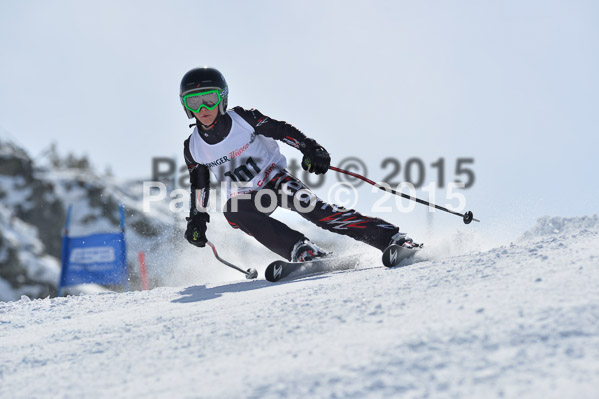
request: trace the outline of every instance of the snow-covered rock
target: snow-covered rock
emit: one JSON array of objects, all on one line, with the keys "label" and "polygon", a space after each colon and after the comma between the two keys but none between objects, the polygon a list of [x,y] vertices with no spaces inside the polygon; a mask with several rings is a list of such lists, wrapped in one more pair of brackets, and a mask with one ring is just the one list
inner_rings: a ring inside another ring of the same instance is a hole
[{"label": "snow-covered rock", "polygon": [[60,270],[60,266],[55,258],[44,253],[44,247],[38,237],[38,232],[36,228],[24,222],[13,214],[6,206],[0,204],[0,301],[18,300],[23,295],[35,298],[44,297],[55,294],[55,289]]},{"label": "snow-covered rock", "polygon": [[72,156],[70,163],[35,161],[21,148],[9,142],[0,141],[0,222],[2,226],[0,233],[0,300],[16,300],[23,294],[36,298],[55,295],[58,281],[63,229],[68,206],[72,206],[72,217],[69,235],[81,235],[119,230],[119,204],[124,204],[126,211],[126,237],[128,245],[128,259],[132,286],[137,288],[139,273],[137,262],[138,252],[145,252],[149,265],[149,275],[152,286],[163,284],[164,268],[163,255],[172,251],[173,242],[180,231],[179,218],[169,210],[168,203],[156,203],[150,213],[142,211],[142,181],[124,181],[108,176],[100,176],[91,169],[87,162],[76,162]]}]

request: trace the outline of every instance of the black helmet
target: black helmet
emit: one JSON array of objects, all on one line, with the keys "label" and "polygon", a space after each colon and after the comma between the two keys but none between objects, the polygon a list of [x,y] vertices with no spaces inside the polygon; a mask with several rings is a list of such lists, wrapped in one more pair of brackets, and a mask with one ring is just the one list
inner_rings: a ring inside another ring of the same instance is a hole
[{"label": "black helmet", "polygon": [[196,92],[200,92],[209,89],[218,89],[221,97],[221,101],[218,107],[220,115],[224,115],[227,109],[228,97],[228,86],[224,77],[217,69],[209,67],[201,67],[192,69],[185,74],[182,79],[180,85],[180,99],[184,109],[189,119],[194,118],[194,114],[183,105],[183,96]]}]

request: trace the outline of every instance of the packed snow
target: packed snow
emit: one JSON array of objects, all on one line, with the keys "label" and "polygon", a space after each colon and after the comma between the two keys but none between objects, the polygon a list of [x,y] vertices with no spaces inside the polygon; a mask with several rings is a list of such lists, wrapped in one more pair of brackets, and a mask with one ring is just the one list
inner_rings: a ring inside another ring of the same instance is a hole
[{"label": "packed snow", "polygon": [[395,397],[422,398],[427,397],[596,398],[599,382],[599,225],[576,219],[557,218],[551,225],[569,226],[566,232],[546,228],[543,219],[520,240],[484,251],[472,250],[452,256],[422,252],[412,265],[386,270],[376,257],[358,269],[311,276],[274,284],[259,280],[211,284],[137,292],[86,295],[0,303],[0,397],[169,397],[190,398]]}]

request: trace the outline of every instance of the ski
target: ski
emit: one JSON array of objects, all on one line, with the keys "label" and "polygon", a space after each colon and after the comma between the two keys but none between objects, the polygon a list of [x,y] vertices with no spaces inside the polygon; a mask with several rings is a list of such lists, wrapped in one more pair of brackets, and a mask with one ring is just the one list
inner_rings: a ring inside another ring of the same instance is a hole
[{"label": "ski", "polygon": [[[268,265],[265,271],[265,279],[271,282],[276,282],[285,279],[289,280],[306,276],[328,272],[352,269],[358,267],[362,259],[358,256],[346,256],[334,257],[319,258],[313,261],[301,262],[291,262],[280,260],[275,261]],[[383,253],[382,257],[383,265],[387,267],[394,267],[399,265],[403,261],[411,258],[417,253],[421,246],[413,248],[407,248],[396,245],[390,245]]]},{"label": "ski", "polygon": [[398,245],[391,245],[385,249],[382,256],[383,265],[387,267],[394,267],[399,265],[402,261],[413,257],[418,251],[420,247],[408,248],[403,247]]},{"label": "ski", "polygon": [[271,282],[276,282],[282,279],[293,279],[315,274],[336,271],[352,269],[356,267],[360,264],[360,256],[343,256],[341,257],[335,257],[319,258],[312,261],[302,262],[290,262],[279,260],[273,262],[265,269],[265,279]]}]

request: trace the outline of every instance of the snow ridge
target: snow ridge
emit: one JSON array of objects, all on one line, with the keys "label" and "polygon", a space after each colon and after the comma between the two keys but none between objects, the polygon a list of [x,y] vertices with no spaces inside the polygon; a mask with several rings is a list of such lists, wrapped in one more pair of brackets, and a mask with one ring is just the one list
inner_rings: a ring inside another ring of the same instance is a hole
[{"label": "snow ridge", "polygon": [[599,229],[599,218],[596,214],[592,216],[572,217],[568,218],[564,217],[552,217],[546,216],[538,219],[535,225],[529,230],[524,233],[522,237],[524,239],[529,239],[551,235],[570,233],[585,229]]}]

